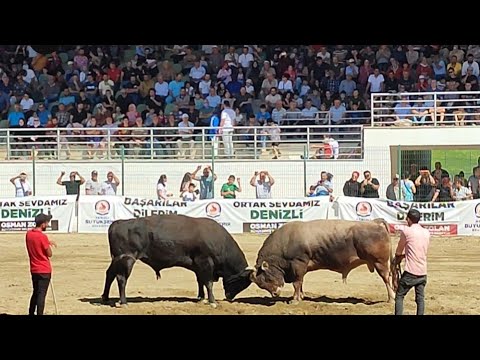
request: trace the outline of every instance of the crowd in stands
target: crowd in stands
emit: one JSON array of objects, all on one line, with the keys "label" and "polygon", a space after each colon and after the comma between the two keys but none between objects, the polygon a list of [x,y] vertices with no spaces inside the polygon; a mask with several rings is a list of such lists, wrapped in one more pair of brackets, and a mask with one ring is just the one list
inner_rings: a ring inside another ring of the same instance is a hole
[{"label": "crowd in stands", "polygon": [[[31,45],[2,45],[0,49],[0,114],[10,128],[69,128],[66,134],[88,133],[92,149],[104,148],[104,128],[115,128],[119,138],[133,136],[130,146],[141,153],[144,142],[150,141],[145,134],[145,127],[165,128],[178,126],[188,114],[187,126],[210,126],[214,115],[218,115],[227,102],[234,112],[233,125],[266,125],[271,118],[276,125],[307,125],[331,123],[335,125],[364,123],[366,117],[360,111],[371,109],[370,93],[387,92],[478,90],[480,47],[476,45],[462,46],[421,45],[335,46],[313,45],[308,46],[216,45],[138,45],[132,50],[127,46],[110,45],[104,46],[80,45],[73,48],[61,48],[49,54],[40,53]],[[28,134],[23,140],[30,143],[36,135]],[[261,102],[260,110],[256,112],[253,105],[256,100]],[[426,115],[419,113],[419,123]],[[47,148],[54,146],[45,139]],[[279,156],[278,149],[274,149],[273,154]],[[465,104],[474,100],[465,98]],[[157,134],[169,132],[166,128]],[[124,127],[133,129],[119,130]]]}]

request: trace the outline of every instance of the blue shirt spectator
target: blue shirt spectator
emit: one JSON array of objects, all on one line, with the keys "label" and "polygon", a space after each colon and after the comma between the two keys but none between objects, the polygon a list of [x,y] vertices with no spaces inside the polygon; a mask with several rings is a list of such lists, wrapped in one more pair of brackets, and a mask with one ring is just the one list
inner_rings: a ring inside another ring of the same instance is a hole
[{"label": "blue shirt spectator", "polygon": [[25,121],[25,116],[23,112],[21,111],[20,110],[20,106],[19,104],[15,104],[15,110],[9,113],[8,118],[9,127],[17,126],[19,125],[19,121],[20,119],[24,119]]},{"label": "blue shirt spectator", "polygon": [[262,125],[266,124],[269,119],[271,118],[271,114],[267,111],[266,112],[266,107],[263,103],[260,107],[260,111],[258,112],[257,112],[255,116],[260,125]]},{"label": "blue shirt spectator", "polygon": [[37,116],[39,117],[41,126],[45,126],[48,122],[48,121],[52,116],[49,110],[47,110],[43,104],[39,104],[37,112]]},{"label": "blue shirt spectator", "polygon": [[168,87],[171,92],[172,97],[175,98],[179,96],[181,88],[183,88],[185,84],[182,80],[181,82],[181,73],[179,77],[178,75],[177,78],[169,83]]},{"label": "blue shirt spectator", "polygon": [[331,123],[334,124],[340,124],[344,122],[346,117],[346,110],[345,106],[341,104],[339,99],[334,100],[334,104],[330,109]]}]

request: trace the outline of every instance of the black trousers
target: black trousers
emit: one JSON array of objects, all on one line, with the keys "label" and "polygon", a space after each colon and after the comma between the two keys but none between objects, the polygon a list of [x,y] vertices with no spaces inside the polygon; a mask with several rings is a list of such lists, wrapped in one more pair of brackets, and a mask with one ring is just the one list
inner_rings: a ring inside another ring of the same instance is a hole
[{"label": "black trousers", "polygon": [[33,291],[30,301],[29,311],[29,315],[35,315],[35,309],[37,315],[43,315],[44,311],[46,294],[50,283],[51,275],[50,273],[39,274],[37,273],[31,273],[32,277]]},{"label": "black trousers", "polygon": [[395,315],[403,315],[403,304],[404,298],[411,288],[415,286],[415,300],[417,307],[416,315],[424,315],[425,304],[424,301],[424,293],[425,287],[427,283],[427,275],[417,276],[405,271],[404,271],[399,281],[398,288],[396,293],[395,302]]}]

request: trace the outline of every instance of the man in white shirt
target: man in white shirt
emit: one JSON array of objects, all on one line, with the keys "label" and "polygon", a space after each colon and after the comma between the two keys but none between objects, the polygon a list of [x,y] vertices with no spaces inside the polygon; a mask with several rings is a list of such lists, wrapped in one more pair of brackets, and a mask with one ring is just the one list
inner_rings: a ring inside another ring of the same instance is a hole
[{"label": "man in white shirt", "polygon": [[186,158],[186,149],[184,149],[184,144],[187,143],[190,154],[189,154],[191,159],[194,159],[196,154],[195,145],[193,134],[193,130],[194,124],[189,121],[189,115],[185,113],[181,116],[182,121],[178,125],[179,130],[178,130],[180,137],[177,141],[178,154],[178,158]]},{"label": "man in white shirt", "polygon": [[27,178],[27,174],[25,172],[21,172],[20,174],[10,179],[10,181],[15,187],[15,196],[18,197],[22,197],[31,196],[32,194],[32,188],[30,184],[26,178]]},{"label": "man in white shirt", "polygon": [[102,185],[98,180],[98,172],[95,170],[91,172],[91,179],[87,180],[85,186],[85,194],[88,195],[101,195],[101,189]]},{"label": "man in white shirt", "polygon": [[162,75],[158,75],[157,77],[157,81],[154,88],[155,90],[155,94],[165,99],[168,97],[169,93],[169,88],[168,86],[169,84],[163,80],[163,76]]},{"label": "man in white shirt", "polygon": [[33,98],[32,100],[26,92],[20,102],[20,106],[22,107],[23,112],[27,112],[28,111],[33,107],[34,103]]},{"label": "man in white shirt", "polygon": [[228,157],[233,157],[234,153],[233,144],[233,133],[235,124],[235,120],[236,116],[235,111],[232,110],[228,101],[225,101],[223,104],[224,109],[221,113],[221,119],[219,132],[222,136],[222,140],[224,145],[224,151],[225,157],[230,158]]},{"label": "man in white shirt", "polygon": [[275,107],[272,111],[271,116],[274,122],[279,125],[282,125],[282,121],[284,117],[285,118],[287,112],[286,112],[285,108],[283,108],[281,99],[280,100],[276,102]]},{"label": "man in white shirt", "polygon": [[210,74],[205,74],[204,78],[200,81],[199,86],[199,90],[203,97],[204,98],[206,98],[209,94],[212,83],[210,76]]},{"label": "man in white shirt", "polygon": [[384,88],[384,77],[380,72],[379,68],[374,68],[374,73],[369,76],[368,78],[368,82],[366,90],[367,94],[370,90],[370,93],[378,93],[383,92]]},{"label": "man in white shirt", "polygon": [[206,74],[206,71],[204,67],[200,65],[200,61],[196,60],[194,63],[194,66],[190,69],[189,78],[190,76],[190,81],[196,84],[198,84]]},{"label": "man in white shirt", "polygon": [[[250,181],[250,185],[256,188],[256,199],[271,199],[271,188],[275,182],[274,178],[270,175],[268,171],[256,171]],[[268,176],[268,182],[265,180]],[[257,181],[257,175],[259,178]]]},{"label": "man in white shirt", "polygon": [[102,183],[101,192],[102,195],[116,195],[117,189],[120,184],[120,181],[116,175],[111,171],[107,173],[107,180]]},{"label": "man in white shirt", "polygon": [[244,74],[246,74],[254,60],[253,54],[249,53],[249,48],[245,46],[242,50],[242,54],[239,55],[238,60],[239,64],[240,64],[244,71]]},{"label": "man in white shirt", "polygon": [[324,142],[329,144],[332,150],[332,152],[334,159],[338,159],[339,155],[339,145],[338,141],[334,139],[334,138],[327,134],[325,135],[324,136]]},{"label": "man in white shirt", "polygon": [[104,74],[103,76],[103,80],[99,83],[98,88],[99,92],[101,96],[105,96],[106,95],[106,91],[109,90],[113,93],[112,94],[114,93],[114,83],[113,81],[109,79],[109,75],[108,74]]},{"label": "man in white shirt", "polygon": [[464,62],[462,66],[462,71],[461,69],[462,76],[465,76],[467,73],[467,69],[471,67],[472,69],[472,74],[476,76],[477,78],[480,76],[480,72],[479,65],[474,59],[473,54],[468,54],[467,57],[467,61]]}]

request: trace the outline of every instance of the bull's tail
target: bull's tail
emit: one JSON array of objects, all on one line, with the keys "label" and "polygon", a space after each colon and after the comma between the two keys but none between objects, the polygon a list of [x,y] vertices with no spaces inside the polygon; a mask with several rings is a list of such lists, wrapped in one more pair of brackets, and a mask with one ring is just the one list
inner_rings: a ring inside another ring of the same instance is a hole
[{"label": "bull's tail", "polygon": [[379,224],[383,224],[388,234],[389,232],[390,234],[390,230],[389,225],[385,219],[381,218],[377,218],[373,220],[375,223]]},{"label": "bull's tail", "polygon": [[387,231],[389,243],[389,278],[391,282],[391,284],[394,290],[396,290],[396,286],[398,279],[397,271],[398,271],[395,261],[394,252],[392,242],[390,238],[390,230],[388,222],[385,219],[381,218],[377,218],[373,220],[373,221],[380,225],[383,225]]}]

